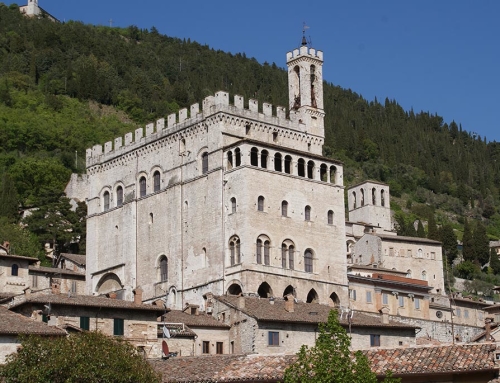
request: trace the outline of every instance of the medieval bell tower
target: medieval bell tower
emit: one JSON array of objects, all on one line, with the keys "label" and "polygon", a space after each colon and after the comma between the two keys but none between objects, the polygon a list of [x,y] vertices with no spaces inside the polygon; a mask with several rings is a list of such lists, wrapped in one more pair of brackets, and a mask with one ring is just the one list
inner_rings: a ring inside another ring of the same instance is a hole
[{"label": "medieval bell tower", "polygon": [[287,53],[288,78],[289,86],[289,103],[291,119],[294,114],[298,121],[305,125],[305,130],[309,133],[324,138],[324,125],[323,80],[322,74],[323,60],[323,52],[310,48],[304,35],[300,48]]}]

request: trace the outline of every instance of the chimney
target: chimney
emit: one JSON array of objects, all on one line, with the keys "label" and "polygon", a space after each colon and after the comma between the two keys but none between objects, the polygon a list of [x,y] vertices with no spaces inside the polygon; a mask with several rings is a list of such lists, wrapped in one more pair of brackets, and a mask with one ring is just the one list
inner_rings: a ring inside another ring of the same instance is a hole
[{"label": "chimney", "polygon": [[383,307],[379,310],[381,314],[382,324],[389,324],[389,308],[387,307]]},{"label": "chimney", "polygon": [[295,302],[293,294],[288,294],[285,298],[285,310],[288,312],[294,312],[294,308]]},{"label": "chimney", "polygon": [[133,290],[134,296],[134,304],[135,304],[139,305],[143,303],[142,302],[143,290],[139,287]]},{"label": "chimney", "polygon": [[60,286],[56,283],[52,283],[51,286],[51,290],[52,294],[60,294]]},{"label": "chimney", "polygon": [[489,317],[485,318],[485,341],[488,342],[492,340],[491,333],[491,323],[493,322],[493,318]]},{"label": "chimney", "polygon": [[10,253],[10,242],[6,241],[4,241],[3,244],[3,246],[6,250],[9,255]]},{"label": "chimney", "polygon": [[116,299],[117,297],[117,293],[115,292],[111,292],[107,294],[108,298],[112,299]]},{"label": "chimney", "polygon": [[238,308],[240,309],[244,309],[245,307],[245,297],[242,295],[241,294],[238,298]]}]

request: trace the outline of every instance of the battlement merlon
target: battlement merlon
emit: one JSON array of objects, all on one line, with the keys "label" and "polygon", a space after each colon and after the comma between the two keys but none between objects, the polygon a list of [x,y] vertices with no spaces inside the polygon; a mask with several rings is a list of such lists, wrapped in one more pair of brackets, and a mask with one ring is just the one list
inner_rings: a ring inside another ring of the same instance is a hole
[{"label": "battlement merlon", "polygon": [[306,46],[301,46],[300,49],[295,49],[292,51],[287,53],[287,64],[295,60],[297,60],[303,57],[307,57],[310,59],[317,60],[321,62],[322,64],[323,60],[323,51],[317,50],[313,48],[309,48]]},{"label": "battlement merlon", "polygon": [[[176,114],[170,114],[166,120],[162,118],[156,121],[156,124],[152,123],[128,133],[123,137],[118,137],[101,145],[95,145],[91,148],[86,150],[86,166],[89,167],[109,160],[151,142],[173,134],[202,121],[217,113],[223,112],[255,123],[272,125],[295,132],[315,134],[308,129],[316,123],[307,116],[291,111],[288,119],[285,106],[278,106],[274,109],[271,103],[262,103],[261,113],[259,109],[259,102],[254,99],[248,99],[248,109],[244,107],[245,101],[243,96],[235,95],[233,105],[229,101],[229,93],[220,90],[213,96],[206,97],[201,104],[194,104],[190,106],[188,116],[188,108],[183,108]],[[320,111],[310,111],[313,118]]]}]

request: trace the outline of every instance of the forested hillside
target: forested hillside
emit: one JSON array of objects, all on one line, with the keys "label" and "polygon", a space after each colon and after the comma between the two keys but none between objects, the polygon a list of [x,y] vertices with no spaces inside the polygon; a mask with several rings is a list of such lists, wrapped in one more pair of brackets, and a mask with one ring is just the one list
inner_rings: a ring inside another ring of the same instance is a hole
[{"label": "forested hillside", "polygon": [[[96,143],[102,143],[146,123],[167,115],[222,90],[278,105],[288,106],[287,72],[274,64],[261,64],[243,54],[228,54],[194,42],[160,35],[156,29],[141,30],[133,26],[125,29],[86,25],[80,22],[54,23],[46,19],[31,19],[23,17],[14,5],[8,7],[0,3],[0,177],[1,187],[0,214],[4,222],[18,222],[18,210],[65,202],[60,194],[71,172],[84,172],[84,149]],[[500,237],[499,193],[500,169],[500,144],[466,132],[455,122],[444,122],[440,116],[401,108],[395,100],[366,100],[354,92],[326,83],[324,89],[326,117],[326,136],[325,155],[345,161],[346,185],[368,178],[390,183],[400,232],[411,235],[418,235],[411,223],[418,219],[452,227],[461,239],[466,217],[474,228],[480,221],[492,239]],[[67,236],[47,232],[40,221],[26,223],[34,240],[52,238],[64,249],[68,244]],[[68,217],[68,222],[83,222],[84,212],[77,217]],[[8,239],[8,234],[0,229],[0,240]],[[419,235],[429,235],[430,226]]]}]

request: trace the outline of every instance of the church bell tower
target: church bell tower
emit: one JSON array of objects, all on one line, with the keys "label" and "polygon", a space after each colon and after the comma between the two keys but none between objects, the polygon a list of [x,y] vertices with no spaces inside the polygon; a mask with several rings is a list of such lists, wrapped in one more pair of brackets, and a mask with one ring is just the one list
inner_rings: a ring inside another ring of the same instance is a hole
[{"label": "church bell tower", "polygon": [[289,104],[291,119],[294,114],[301,124],[305,124],[305,128],[308,133],[324,138],[324,125],[323,80],[322,72],[323,62],[323,52],[308,46],[307,41],[304,34],[300,48],[287,53],[288,78],[289,86]]}]

